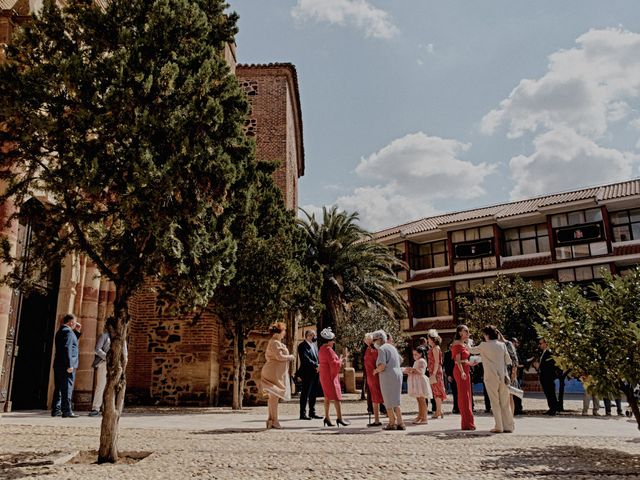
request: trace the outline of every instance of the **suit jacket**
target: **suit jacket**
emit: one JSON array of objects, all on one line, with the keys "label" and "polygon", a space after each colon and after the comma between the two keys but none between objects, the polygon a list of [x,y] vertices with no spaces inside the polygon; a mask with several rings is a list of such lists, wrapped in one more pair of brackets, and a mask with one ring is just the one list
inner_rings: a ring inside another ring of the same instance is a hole
[{"label": "suit jacket", "polygon": [[298,353],[300,364],[297,372],[297,376],[303,379],[306,379],[318,374],[317,369],[319,365],[318,356],[309,343],[305,340],[298,345]]},{"label": "suit jacket", "polygon": [[65,371],[70,368],[78,369],[79,353],[78,338],[75,332],[69,327],[65,325],[58,330],[55,336],[55,348],[54,369]]},{"label": "suit jacket", "polygon": [[446,350],[448,351],[444,352],[443,359],[443,366],[445,373],[446,376],[450,376],[453,377],[454,367],[455,367],[455,363],[452,357],[451,350]]},{"label": "suit jacket", "polygon": [[542,354],[540,358],[539,365],[539,375],[541,379],[549,380],[557,378],[557,367],[551,351],[547,348]]}]

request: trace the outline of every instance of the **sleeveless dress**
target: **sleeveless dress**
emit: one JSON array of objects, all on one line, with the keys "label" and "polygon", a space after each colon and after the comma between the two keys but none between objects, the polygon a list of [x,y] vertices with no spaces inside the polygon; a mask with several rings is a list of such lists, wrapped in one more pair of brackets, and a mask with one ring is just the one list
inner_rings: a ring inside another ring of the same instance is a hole
[{"label": "sleeveless dress", "polygon": [[376,368],[376,364],[378,356],[378,352],[375,348],[367,347],[364,358],[364,362],[367,384],[371,397],[372,403],[379,404],[384,402],[380,386],[380,382],[378,376],[373,374],[373,372]]},{"label": "sleeveless dress", "polygon": [[427,369],[427,363],[425,359],[421,358],[413,363],[413,368],[419,371],[419,373],[409,373],[407,380],[407,389],[409,396],[416,398],[419,397],[424,397],[428,399],[433,398],[432,390],[427,377],[425,373]]},{"label": "sleeveless dress", "polygon": [[[458,407],[461,417],[461,430],[476,430],[472,408],[472,397],[470,375],[470,367],[468,361],[470,354],[466,346],[462,344],[455,344],[451,346],[451,354],[454,361],[454,376],[458,391]],[[462,381],[462,378],[459,367],[455,364],[455,356],[460,355],[463,370],[466,375],[466,379]]]},{"label": "sleeveless dress", "polygon": [[339,375],[341,366],[341,362],[338,356],[332,348],[327,344],[320,347],[318,356],[319,358],[319,373],[320,381],[324,395],[324,398],[330,400],[340,400],[342,399]]},{"label": "sleeveless dress", "polygon": [[435,360],[434,348],[430,348],[428,352],[429,377],[434,398],[439,398],[446,401],[446,390],[444,382],[442,363],[443,358],[441,350],[438,347],[439,357],[437,363]]}]

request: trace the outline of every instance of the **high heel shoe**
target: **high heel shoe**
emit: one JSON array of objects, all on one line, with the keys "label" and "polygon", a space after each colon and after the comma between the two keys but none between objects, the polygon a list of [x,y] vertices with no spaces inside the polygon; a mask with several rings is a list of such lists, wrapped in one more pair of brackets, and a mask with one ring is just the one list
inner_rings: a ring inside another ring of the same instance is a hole
[{"label": "high heel shoe", "polygon": [[270,419],[266,421],[266,429],[271,429],[273,425],[272,419],[271,421]]},{"label": "high heel shoe", "polygon": [[331,427],[335,425],[327,418],[324,418],[323,422],[324,426],[329,426]]},{"label": "high heel shoe", "polygon": [[438,414],[434,413],[434,415],[430,418],[435,419],[439,419],[437,418],[443,419],[444,417],[444,412],[443,414],[442,412]]},{"label": "high heel shoe", "polygon": [[340,425],[344,426],[348,426],[351,425],[351,422],[347,421],[345,421],[341,418],[340,418],[336,420],[336,423],[339,427]]},{"label": "high heel shoe", "polygon": [[283,429],[283,427],[278,423],[272,422],[271,428],[276,429]]}]

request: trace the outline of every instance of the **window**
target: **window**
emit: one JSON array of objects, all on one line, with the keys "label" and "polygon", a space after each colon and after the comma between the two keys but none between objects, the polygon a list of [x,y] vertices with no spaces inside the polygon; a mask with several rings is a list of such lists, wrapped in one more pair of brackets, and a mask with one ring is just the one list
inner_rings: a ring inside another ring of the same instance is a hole
[{"label": "window", "polygon": [[447,316],[451,315],[451,303],[450,288],[443,289],[421,290],[416,289],[412,290],[412,309],[414,318],[427,318],[432,317]]},{"label": "window", "polygon": [[582,258],[604,255],[609,254],[604,230],[604,226],[601,209],[597,208],[588,210],[552,215],[551,221],[554,233],[556,259],[560,260]]},{"label": "window", "polygon": [[603,278],[602,269],[609,271],[609,264],[601,264],[599,265],[587,266],[571,268],[561,269],[558,270],[558,281],[561,283],[573,282],[578,283],[585,282],[590,283],[596,280]]},{"label": "window", "polygon": [[632,240],[640,240],[640,209],[635,209],[633,210],[627,210],[616,212],[610,214],[613,236],[613,240],[616,242],[622,242]]},{"label": "window", "polygon": [[497,268],[494,246],[494,235],[493,226],[485,226],[485,227],[466,229],[453,232],[451,237],[453,245],[454,268],[454,272],[458,273],[489,270]]},{"label": "window", "polygon": [[504,231],[504,256],[512,256],[530,254],[545,252],[549,252],[550,250],[548,231],[546,224],[540,224],[508,229]]},{"label": "window", "polygon": [[448,266],[448,260],[447,241],[445,240],[421,244],[410,244],[410,268],[413,270],[419,270],[443,267]]}]

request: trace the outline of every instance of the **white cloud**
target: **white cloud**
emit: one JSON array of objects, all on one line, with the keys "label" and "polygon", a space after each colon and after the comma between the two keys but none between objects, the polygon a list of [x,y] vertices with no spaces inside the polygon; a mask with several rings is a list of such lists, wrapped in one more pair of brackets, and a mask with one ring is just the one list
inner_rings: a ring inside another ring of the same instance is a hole
[{"label": "white cloud", "polygon": [[540,129],[554,129],[560,127],[571,127],[581,134],[594,138],[604,135],[610,122],[616,122],[626,117],[630,111],[627,100],[640,98],[640,34],[619,28],[615,29],[590,30],[576,40],[577,47],[556,52],[549,57],[548,71],[540,79],[522,79],[507,98],[501,101],[499,108],[492,110],[482,119],[481,130],[487,134],[493,134],[500,125],[507,124],[509,138],[518,138],[528,131],[534,132]]},{"label": "white cloud", "polygon": [[510,169],[515,185],[511,193],[512,199],[519,199],[551,192],[556,192],[583,186],[628,179],[632,176],[636,167],[640,162],[640,155],[609,148],[603,148],[590,139],[567,127],[559,127],[535,138],[534,143],[535,152],[529,156],[522,155],[514,157],[510,160]]},{"label": "white cloud", "polygon": [[312,20],[319,22],[326,22],[343,26],[353,26],[364,32],[366,37],[389,39],[398,34],[399,30],[394,24],[389,13],[372,5],[366,0],[299,0],[290,13],[295,19],[302,22]]},{"label": "white cloud", "polygon": [[457,158],[471,146],[454,140],[427,135],[419,132],[395,140],[377,152],[361,160],[355,171],[360,178],[372,180],[373,185],[356,188],[352,193],[338,197],[336,203],[342,208],[348,211],[359,211],[363,226],[373,230],[378,230],[437,213],[433,203],[435,199],[464,199],[475,198],[485,193],[483,185],[486,176],[492,173],[496,167],[485,163],[475,164]]}]

